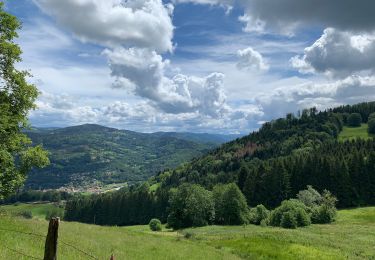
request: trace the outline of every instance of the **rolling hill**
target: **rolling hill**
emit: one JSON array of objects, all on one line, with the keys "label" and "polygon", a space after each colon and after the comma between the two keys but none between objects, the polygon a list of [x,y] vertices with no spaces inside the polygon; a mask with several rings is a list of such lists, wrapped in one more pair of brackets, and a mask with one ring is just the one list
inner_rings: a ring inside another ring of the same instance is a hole
[{"label": "rolling hill", "polygon": [[26,133],[35,144],[42,144],[50,153],[51,165],[46,168],[32,171],[29,175],[26,183],[27,187],[36,189],[43,188],[57,188],[65,186],[75,187],[100,185],[114,183],[132,183],[145,180],[156,173],[169,168],[173,168],[195,157],[201,156],[220,144],[237,136],[184,133],[153,133],[149,134],[111,128],[98,125],[87,124],[78,126],[56,129],[34,129]]}]

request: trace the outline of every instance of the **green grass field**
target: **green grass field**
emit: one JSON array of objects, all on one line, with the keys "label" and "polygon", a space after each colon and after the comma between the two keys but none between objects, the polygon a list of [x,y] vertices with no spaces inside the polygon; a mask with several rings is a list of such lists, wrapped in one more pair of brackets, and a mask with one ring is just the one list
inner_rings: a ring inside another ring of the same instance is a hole
[{"label": "green grass field", "polygon": [[[213,226],[189,229],[178,232],[173,232],[169,230],[153,233],[145,226],[119,227],[104,227],[77,223],[61,222],[59,238],[59,259],[91,259],[86,255],[64,244],[69,243],[101,259],[108,259],[112,252],[119,259],[261,259],[375,259],[375,207],[356,209],[339,211],[338,218],[334,224],[326,225],[313,225],[309,227],[292,230],[271,227],[247,226]],[[8,229],[31,233],[46,235],[48,223],[40,218],[35,218],[31,220],[6,216],[0,216],[0,259],[29,259],[9,250],[13,249],[38,258],[42,257],[44,238],[3,230]],[[185,238],[185,234],[189,234],[189,239]],[[5,206],[7,210],[13,206]]]},{"label": "green grass field", "polygon": [[64,210],[59,208],[58,207],[51,203],[20,203],[22,204],[17,204],[0,206],[0,210],[1,209],[5,210],[12,215],[16,215],[24,211],[31,211],[33,216],[33,218],[45,219],[46,213],[54,209],[56,209],[60,211]]},{"label": "green grass field", "polygon": [[358,138],[366,139],[366,140],[373,137],[372,135],[369,135],[368,130],[368,125],[366,124],[362,124],[361,127],[344,127],[342,131],[339,135],[338,139],[341,141],[350,140]]}]

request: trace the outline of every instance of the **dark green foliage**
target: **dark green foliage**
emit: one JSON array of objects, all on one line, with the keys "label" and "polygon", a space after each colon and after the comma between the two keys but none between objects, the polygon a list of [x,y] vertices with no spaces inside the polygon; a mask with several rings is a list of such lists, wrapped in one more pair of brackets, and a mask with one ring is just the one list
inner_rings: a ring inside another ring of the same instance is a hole
[{"label": "dark green foliage", "polygon": [[325,224],[330,223],[334,221],[337,214],[337,211],[335,206],[337,201],[337,200],[330,192],[325,190],[323,193],[322,199],[320,204],[312,209],[312,212],[311,219],[313,223],[321,224]]},{"label": "dark green foliage", "polygon": [[297,219],[294,212],[290,211],[287,211],[282,213],[280,224],[281,227],[286,228],[294,229],[298,227],[298,224]]},{"label": "dark green foliage", "polygon": [[307,207],[301,202],[292,198],[291,200],[287,200],[282,202],[281,206],[272,211],[270,217],[270,225],[275,226],[279,226],[289,228],[293,228],[307,226],[311,224],[311,219],[307,212]]},{"label": "dark green foliage", "polygon": [[375,134],[375,116],[374,118],[368,121],[368,132],[371,134]]},{"label": "dark green foliage", "polygon": [[143,185],[128,189],[124,189],[116,192],[107,193],[99,195],[85,196],[76,196],[66,202],[65,213],[64,219],[68,221],[78,221],[86,223],[104,225],[116,225],[120,226],[129,225],[144,225],[148,224],[150,219],[157,218],[164,222],[166,221],[167,217],[168,195],[168,191],[158,190],[150,193],[148,185]]},{"label": "dark green foliage", "polygon": [[367,121],[369,122],[370,120],[375,119],[375,113],[371,113],[369,116]]},{"label": "dark green foliage", "polygon": [[18,202],[38,202],[42,201],[49,202],[59,202],[62,200],[66,200],[72,197],[74,195],[67,193],[69,192],[53,190],[45,191],[40,191],[30,190],[28,191],[19,192],[6,198],[5,200],[0,200],[0,204],[12,204]]},{"label": "dark green foliage", "polygon": [[162,225],[160,220],[158,219],[151,219],[150,223],[149,221],[149,226],[152,231],[161,231],[162,229]]},{"label": "dark green foliage", "polygon": [[62,219],[63,219],[64,215],[64,211],[63,210],[58,208],[54,208],[54,209],[48,211],[46,214],[45,218],[46,220],[50,220],[51,218],[58,217]]},{"label": "dark green foliage", "polygon": [[357,113],[353,113],[349,115],[347,124],[349,125],[347,126],[355,127],[359,127],[361,124],[362,123],[362,119],[361,114]]},{"label": "dark green foliage", "polygon": [[249,211],[245,196],[243,195],[241,191],[236,184],[233,183],[225,185],[219,185],[215,186],[213,190],[213,194],[215,205],[215,221],[217,224],[232,225],[237,225],[244,224],[248,223],[249,219]]},{"label": "dark green foliage", "polygon": [[204,226],[213,223],[215,216],[215,212],[214,203],[211,192],[206,190],[202,187],[198,185],[183,184],[177,189],[172,191],[169,204],[168,226],[174,229],[179,229],[189,227],[195,227]]},{"label": "dark green foliage", "polygon": [[269,221],[270,213],[270,212],[264,205],[260,204],[250,210],[250,222],[253,224],[258,225],[262,225],[262,221],[263,223],[263,225],[267,225]]},{"label": "dark green foliage", "polygon": [[51,130],[45,129],[36,129],[25,133],[37,144],[42,144],[50,153],[51,165],[43,169],[32,171],[27,181],[27,186],[34,189],[45,188],[58,188],[62,186],[69,186],[80,187],[86,185],[98,185],[93,180],[106,184],[117,182],[127,182],[131,184],[146,180],[153,175],[166,169],[175,167],[193,158],[204,154],[211,149],[217,146],[217,143],[201,142],[188,140],[188,136],[183,138],[178,134],[161,133],[149,134],[109,128],[97,125],[83,125],[79,126]]},{"label": "dark green foliage", "polygon": [[45,152],[41,146],[32,146],[31,140],[22,132],[28,128],[27,114],[36,107],[34,103],[38,96],[38,89],[33,85],[28,83],[26,78],[31,75],[26,71],[21,71],[17,69],[17,63],[21,61],[21,48],[16,44],[17,32],[22,26],[16,17],[4,11],[4,4],[2,0],[0,3],[0,199],[2,199],[15,191],[23,183],[28,172],[34,167],[41,167],[45,166],[49,163],[46,150]]}]

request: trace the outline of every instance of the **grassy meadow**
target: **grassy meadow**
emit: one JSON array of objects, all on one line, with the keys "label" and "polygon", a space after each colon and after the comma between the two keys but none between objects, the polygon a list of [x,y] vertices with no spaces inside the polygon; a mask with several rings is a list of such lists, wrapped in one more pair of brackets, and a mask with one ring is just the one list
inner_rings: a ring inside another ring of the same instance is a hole
[{"label": "grassy meadow", "polygon": [[44,219],[48,212],[54,210],[63,211],[63,209],[59,207],[52,203],[19,203],[15,204],[0,206],[0,210],[4,210],[13,216],[17,215],[25,211],[30,211],[32,214],[33,218]]},{"label": "grassy meadow", "polygon": [[[188,229],[177,232],[166,230],[159,232],[151,232],[147,226],[115,227],[105,227],[76,223],[62,222],[59,235],[59,259],[88,259],[92,258],[68,246],[64,243],[72,244],[84,251],[88,252],[99,259],[108,259],[112,252],[119,259],[262,259],[375,259],[375,207],[346,210],[341,210],[335,223],[328,225],[312,225],[308,227],[292,230],[270,227],[261,227],[252,225],[244,226],[212,226]],[[40,258],[43,254],[44,237],[34,236],[4,230],[10,229],[30,233],[46,235],[48,223],[39,216],[30,220],[12,217],[4,213],[0,218],[0,259],[27,259],[9,250],[13,249]],[[26,207],[25,205],[0,207],[6,211],[11,207]],[[40,212],[45,205],[39,206],[33,205],[39,209],[34,212]]]},{"label": "grassy meadow", "polygon": [[344,126],[343,130],[340,132],[339,137],[338,137],[340,141],[351,140],[358,138],[367,139],[365,140],[372,138],[373,136],[368,133],[368,126],[367,124],[363,124],[359,127],[350,127]]}]

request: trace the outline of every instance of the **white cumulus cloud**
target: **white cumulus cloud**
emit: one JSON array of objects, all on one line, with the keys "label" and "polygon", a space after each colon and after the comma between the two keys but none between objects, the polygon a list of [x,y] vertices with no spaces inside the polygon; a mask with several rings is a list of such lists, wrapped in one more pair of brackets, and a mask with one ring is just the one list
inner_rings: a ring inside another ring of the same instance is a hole
[{"label": "white cumulus cloud", "polygon": [[43,11],[52,16],[63,26],[70,30],[81,40],[85,42],[91,42],[106,46],[114,47],[118,46],[150,48],[162,52],[167,51],[171,51],[173,47],[172,41],[174,28],[172,24],[171,17],[173,10],[172,5],[164,5],[161,0],[135,0],[131,1],[115,0],[44,0],[33,0]]},{"label": "white cumulus cloud", "polygon": [[269,66],[268,65],[264,60],[261,54],[250,47],[247,48],[242,50],[238,50],[237,55],[239,60],[236,66],[240,69],[255,70],[268,70]]},{"label": "white cumulus cloud", "polygon": [[359,34],[345,31],[341,31],[333,28],[327,28],[324,31],[322,36],[312,45],[306,48],[303,56],[297,56],[292,58],[291,60],[293,67],[298,69],[301,73],[312,73],[310,72],[323,73],[339,76],[346,76],[368,70],[373,71],[375,68],[375,34],[371,34],[365,33]]}]

